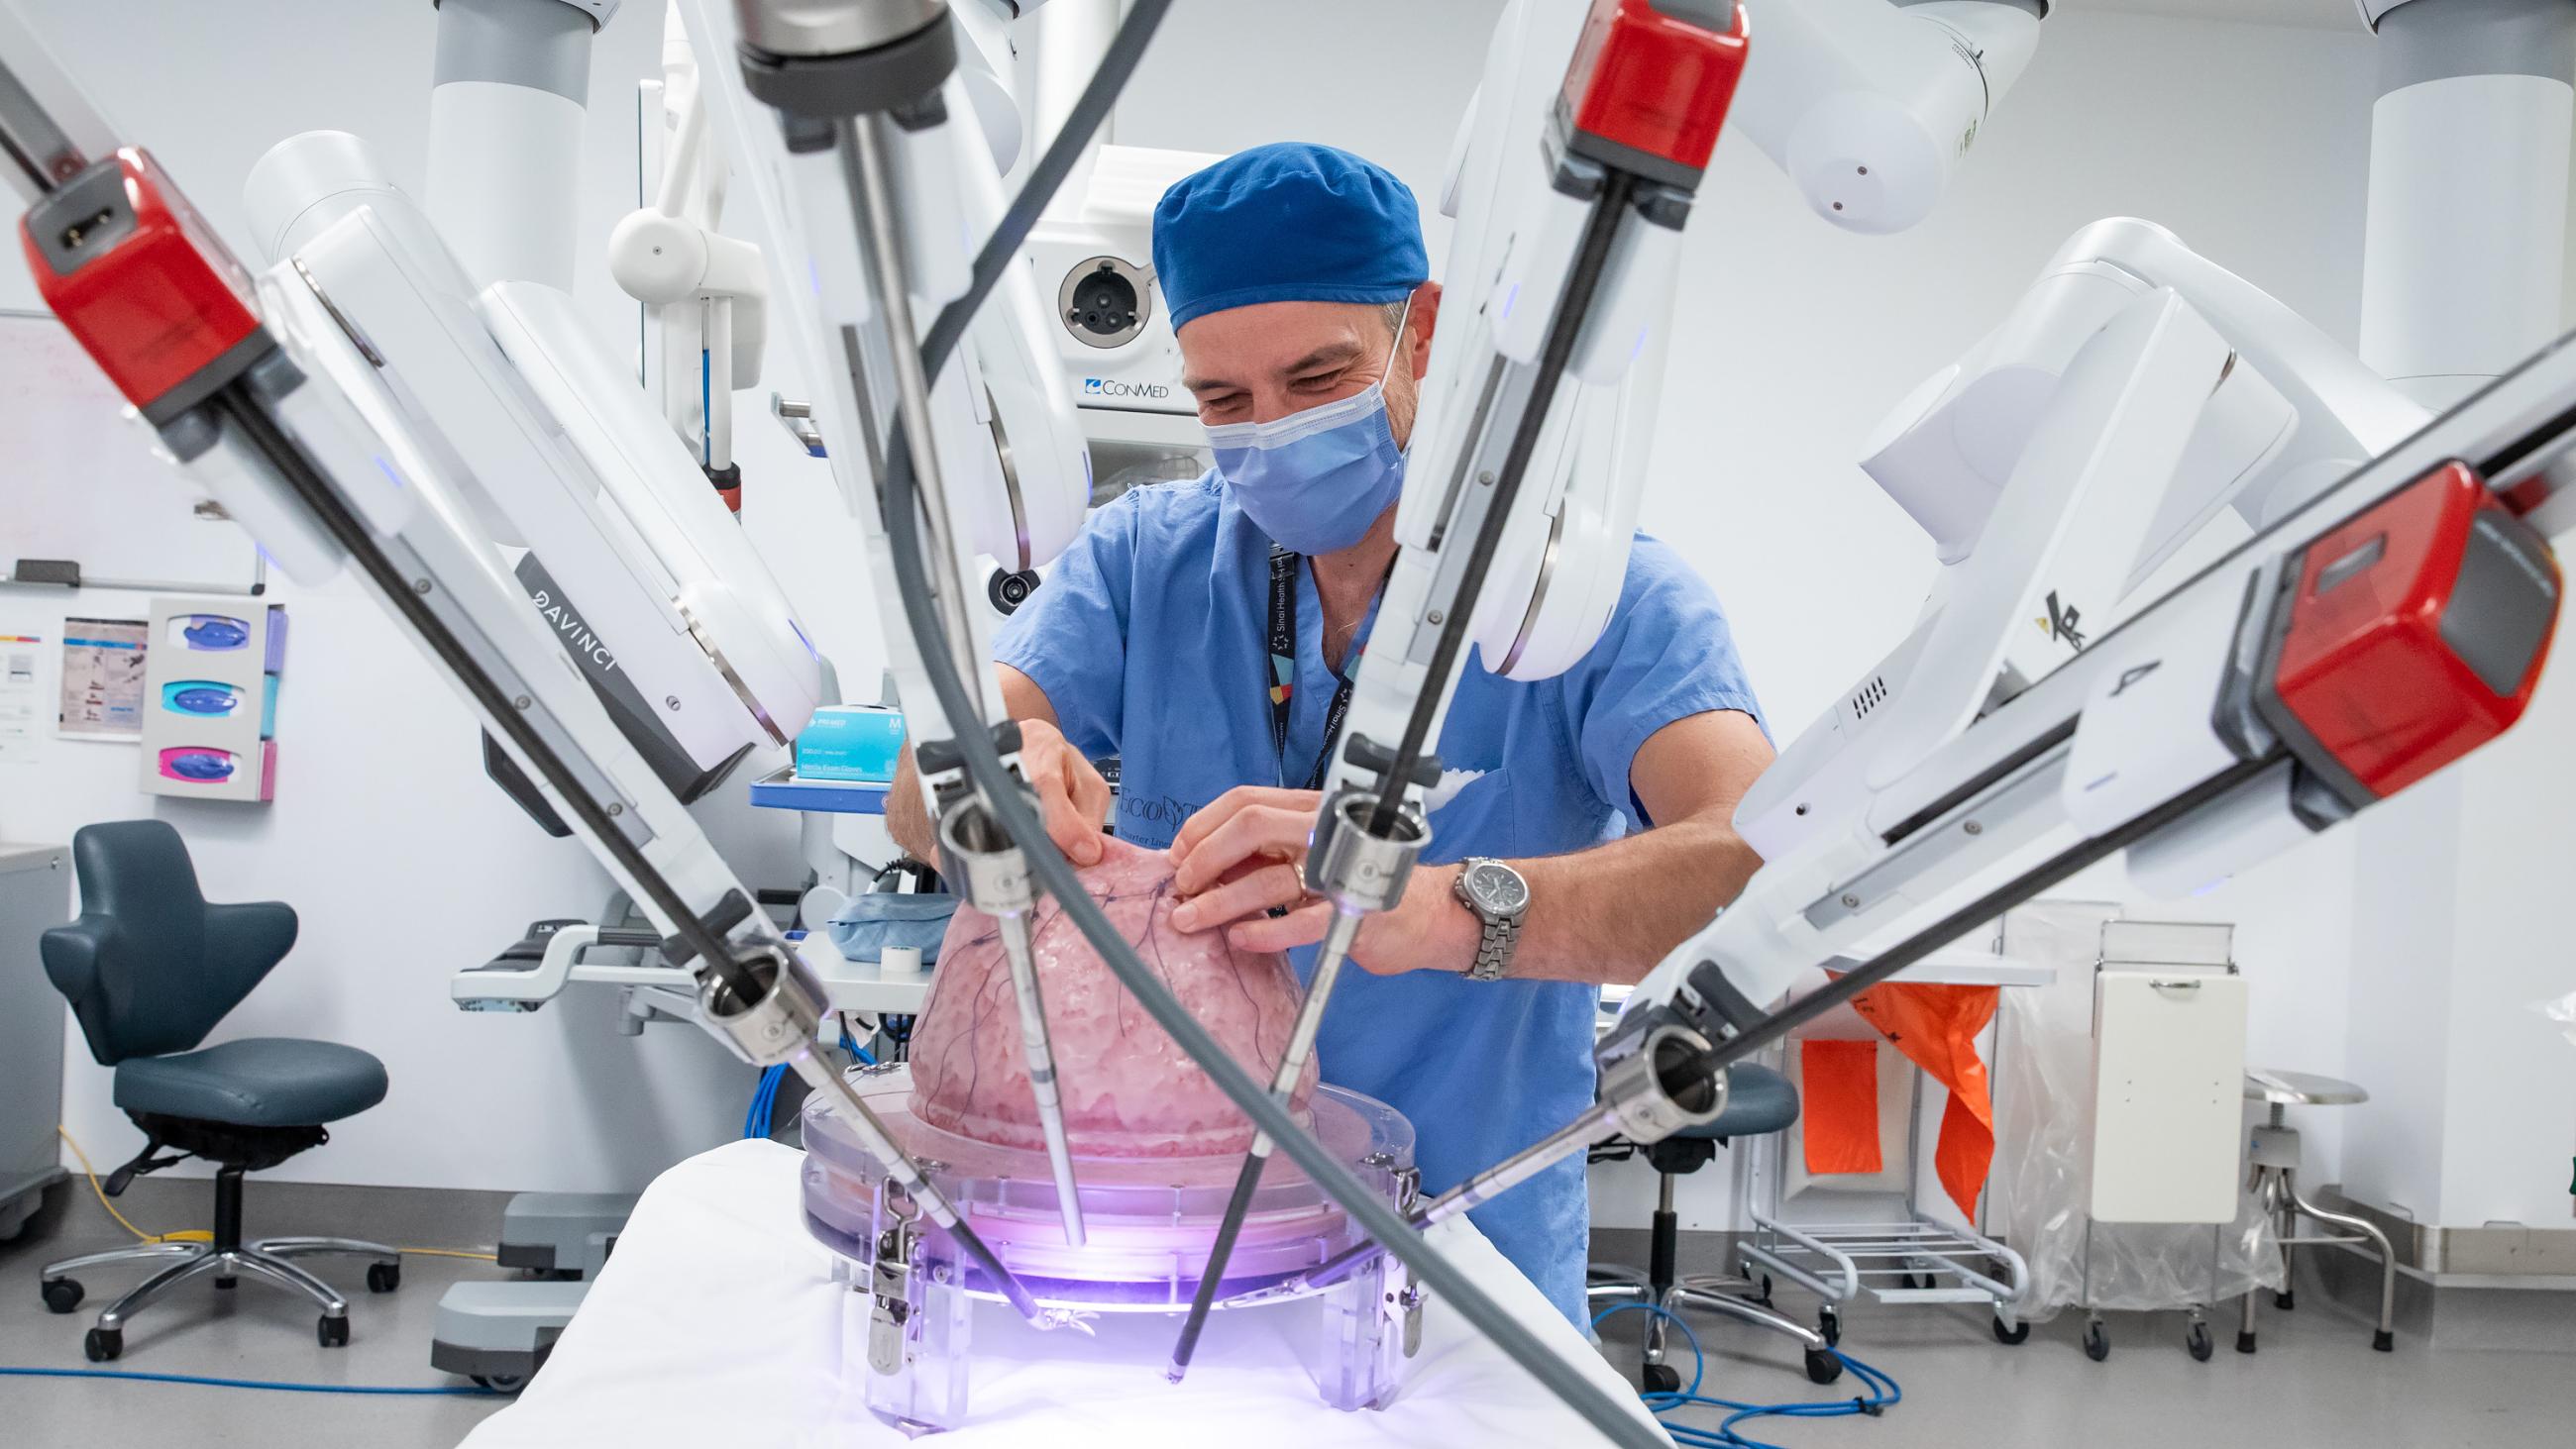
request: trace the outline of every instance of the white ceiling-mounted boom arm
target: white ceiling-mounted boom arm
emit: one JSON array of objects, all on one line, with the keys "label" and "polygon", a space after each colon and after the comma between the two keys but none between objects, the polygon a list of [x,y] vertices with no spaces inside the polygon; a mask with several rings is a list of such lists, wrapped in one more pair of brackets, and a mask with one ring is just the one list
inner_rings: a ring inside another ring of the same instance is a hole
[{"label": "white ceiling-mounted boom arm", "polygon": [[1731,121],[1793,181],[1819,216],[1850,231],[1881,234],[1908,229],[1929,214],[1945,191],[1952,173],[2030,59],[2049,0],[1750,0],[1755,41]]},{"label": "white ceiling-mounted boom arm", "polygon": [[665,25],[661,81],[645,85],[640,119],[648,195],[610,231],[607,248],[608,269],[620,288],[644,306],[648,329],[642,373],[665,417],[733,507],[739,508],[739,473],[732,460],[733,393],[758,385],[766,339],[767,270],[757,247],[719,232],[728,175],[724,142],[714,134],[695,58],[674,8]]}]

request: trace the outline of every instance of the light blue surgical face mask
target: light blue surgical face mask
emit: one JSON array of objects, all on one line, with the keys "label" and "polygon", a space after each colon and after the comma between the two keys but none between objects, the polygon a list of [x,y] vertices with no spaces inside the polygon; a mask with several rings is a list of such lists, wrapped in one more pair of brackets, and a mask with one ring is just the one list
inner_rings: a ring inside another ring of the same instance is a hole
[{"label": "light blue surgical face mask", "polygon": [[[1308,556],[1331,553],[1355,545],[1400,494],[1405,457],[1392,436],[1382,376],[1358,393],[1271,421],[1217,425],[1207,429],[1218,472],[1245,513],[1276,545]],[[1386,371],[1391,374],[1407,322],[1399,320]]]}]

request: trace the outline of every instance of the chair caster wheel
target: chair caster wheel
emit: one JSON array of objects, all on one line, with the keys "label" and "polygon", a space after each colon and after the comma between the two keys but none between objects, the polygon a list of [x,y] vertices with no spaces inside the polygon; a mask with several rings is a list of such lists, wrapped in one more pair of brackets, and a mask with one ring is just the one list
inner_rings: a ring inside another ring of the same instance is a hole
[{"label": "chair caster wheel", "polygon": [[2294,1307],[2294,1292],[2285,1290],[2275,1294],[2275,1306],[2282,1311],[2291,1311]]},{"label": "chair caster wheel", "polygon": [[2385,1330],[2374,1332],[2372,1346],[2375,1351],[2384,1352],[2393,1352],[2393,1332]]},{"label": "chair caster wheel", "polygon": [[2028,1323],[2017,1322],[2008,1326],[1999,1314],[1991,1322],[1993,1335],[1998,1342],[2007,1345],[2019,1345],[2027,1340],[2030,1330]]},{"label": "chair caster wheel", "polygon": [[212,1280],[212,1286],[218,1290],[231,1290],[237,1287],[238,1280],[237,1276],[218,1276]]},{"label": "chair caster wheel", "polygon": [[1642,1367],[1639,1380],[1645,1391],[1652,1393],[1677,1393],[1681,1387],[1681,1380],[1677,1370],[1670,1365],[1660,1364],[1647,1364]]},{"label": "chair caster wheel", "polygon": [[525,1376],[504,1374],[471,1375],[472,1382],[485,1389],[500,1394],[516,1394],[526,1383]]},{"label": "chair caster wheel", "polygon": [[2235,1349],[2239,1354],[2251,1355],[2257,1353],[2257,1335],[2252,1332],[2241,1332],[2236,1336]]},{"label": "chair caster wheel", "polygon": [[350,1338],[349,1320],[344,1316],[325,1316],[317,1319],[317,1339],[320,1345],[326,1348],[347,1346]]},{"label": "chair caster wheel", "polygon": [[74,1310],[85,1296],[85,1289],[78,1281],[65,1278],[45,1280],[41,1286],[41,1297],[48,1311],[57,1314],[67,1314]]},{"label": "chair caster wheel", "polygon": [[2206,1323],[2193,1323],[2189,1330],[2186,1343],[2187,1349],[2193,1360],[2207,1362],[2215,1352],[2213,1340]]},{"label": "chair caster wheel", "polygon": [[1833,1383],[1843,1375],[1844,1365],[1838,1354],[1829,1349],[1810,1349],[1804,1352],[1804,1365],[1807,1377],[1815,1384],[1826,1385]]},{"label": "chair caster wheel", "polygon": [[2086,1356],[2097,1363],[2106,1360],[2110,1352],[2110,1345],[2105,1327],[2098,1321],[2087,1322],[2083,1332],[2082,1345]]},{"label": "chair caster wheel", "polygon": [[1839,1314],[1830,1306],[1820,1307],[1818,1318],[1818,1330],[1828,1347],[1838,1347],[1841,1329]]},{"label": "chair caster wheel", "polygon": [[399,1262],[379,1262],[368,1265],[365,1276],[366,1286],[371,1293],[390,1293],[399,1287],[401,1276]]},{"label": "chair caster wheel", "polygon": [[120,1357],[122,1350],[122,1330],[91,1328],[85,1335],[83,1344],[84,1354],[88,1361],[95,1363],[111,1361]]}]

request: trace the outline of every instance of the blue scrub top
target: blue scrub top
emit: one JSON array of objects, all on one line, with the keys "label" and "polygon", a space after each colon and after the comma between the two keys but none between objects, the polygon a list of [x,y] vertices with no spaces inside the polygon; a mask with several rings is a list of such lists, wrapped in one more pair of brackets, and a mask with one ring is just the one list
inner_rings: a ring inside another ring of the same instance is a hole
[{"label": "blue scrub top", "polygon": [[[1191,815],[1232,787],[1282,783],[1270,722],[1266,630],[1270,544],[1212,477],[1135,489],[1095,512],[1041,589],[1000,629],[995,654],[1043,689],[1070,744],[1090,756],[1122,760],[1116,833],[1148,848],[1166,847]],[[1760,715],[1716,597],[1667,547],[1640,533],[1609,628],[1582,661],[1560,676],[1527,684],[1504,680],[1470,660],[1438,743],[1445,774],[1431,814],[1430,862],[1558,855],[1617,838],[1646,823],[1629,786],[1630,763],[1643,741],[1670,722],[1712,710]],[[1393,1104],[1415,1124],[1424,1189],[1437,1193],[1559,1128],[1593,1101],[1594,986],[1513,979],[1482,983],[1433,969],[1382,977],[1354,969],[1341,976],[1317,1039],[1323,1078]],[[1570,1318],[1582,1324],[1589,1225],[1583,1161],[1564,1162],[1470,1214],[1482,1232]],[[1321,659],[1321,609],[1309,569],[1298,572],[1298,655],[1285,776],[1302,785],[1318,753],[1337,678]],[[1302,980],[1313,968],[1310,947],[1291,954]]]}]

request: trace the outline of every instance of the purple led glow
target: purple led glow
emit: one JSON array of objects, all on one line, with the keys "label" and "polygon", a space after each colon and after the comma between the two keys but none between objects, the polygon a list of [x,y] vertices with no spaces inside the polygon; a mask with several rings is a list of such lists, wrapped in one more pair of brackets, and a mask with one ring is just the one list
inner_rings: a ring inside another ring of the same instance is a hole
[{"label": "purple led glow", "polygon": [[[1152,1311],[1185,1308],[1216,1231],[1240,1157],[1234,1154],[1138,1161],[1076,1157],[1088,1242],[1079,1249],[1066,1245],[1045,1153],[972,1141],[927,1125],[911,1114],[908,1068],[854,1073],[853,1085],[984,1241],[1043,1300],[1110,1310]],[[1360,1235],[1340,1208],[1286,1159],[1273,1159],[1223,1280],[1227,1297],[1282,1284],[1359,1241]],[[865,1263],[879,1227],[876,1197],[884,1173],[818,1100],[806,1109],[802,1194],[809,1233],[842,1257]],[[1313,1099],[1311,1119],[1316,1136],[1364,1179],[1382,1184],[1392,1202],[1400,1192],[1391,1173],[1412,1162],[1413,1130],[1399,1112],[1366,1097],[1324,1086]],[[946,1232],[925,1226],[921,1252],[954,1264],[960,1258]]]}]

